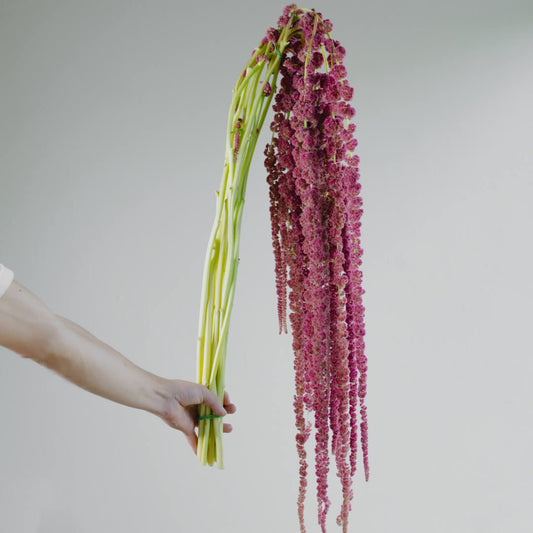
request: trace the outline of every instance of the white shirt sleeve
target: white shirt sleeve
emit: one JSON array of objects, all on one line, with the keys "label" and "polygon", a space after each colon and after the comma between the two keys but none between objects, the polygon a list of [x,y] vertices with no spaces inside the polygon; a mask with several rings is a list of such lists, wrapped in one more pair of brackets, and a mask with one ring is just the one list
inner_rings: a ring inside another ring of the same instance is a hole
[{"label": "white shirt sleeve", "polygon": [[6,292],[14,278],[14,272],[9,269],[1,264],[0,265],[0,298]]}]

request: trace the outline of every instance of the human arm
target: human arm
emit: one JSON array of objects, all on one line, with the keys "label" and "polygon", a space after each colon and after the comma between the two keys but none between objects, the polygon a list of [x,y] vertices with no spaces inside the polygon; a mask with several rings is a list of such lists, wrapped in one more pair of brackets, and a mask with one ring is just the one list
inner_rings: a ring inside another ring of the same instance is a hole
[{"label": "human arm", "polygon": [[[0,344],[25,357],[31,359],[61,375],[73,383],[93,393],[125,405],[147,411],[157,415],[169,425],[183,432],[195,452],[198,439],[194,430],[197,423],[197,405],[203,403],[210,407],[215,414],[222,415],[236,411],[225,394],[224,408],[216,395],[205,387],[188,381],[166,379],[150,373],[134,364],[116,350],[73,322],[52,312],[43,302],[17,281],[13,281],[0,300]],[[228,424],[224,424],[224,431],[229,432],[233,428]]]}]

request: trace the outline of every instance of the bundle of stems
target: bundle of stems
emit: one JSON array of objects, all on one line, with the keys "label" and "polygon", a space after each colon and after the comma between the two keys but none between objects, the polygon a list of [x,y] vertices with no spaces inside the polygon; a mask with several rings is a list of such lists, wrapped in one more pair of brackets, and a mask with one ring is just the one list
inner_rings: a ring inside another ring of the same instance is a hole
[{"label": "bundle of stems", "polygon": [[[294,31],[292,21],[281,30],[276,43],[263,39],[244,68],[234,88],[228,117],[224,169],[220,189],[217,193],[216,213],[205,257],[199,324],[197,359],[197,381],[212,390],[223,401],[225,378],[226,352],[230,319],[234,296],[239,258],[240,231],[248,173],[258,138],[276,89],[276,82],[283,52]],[[223,469],[222,419],[212,414],[210,409],[203,404],[199,410],[198,447],[197,454],[202,464],[216,465]]]}]

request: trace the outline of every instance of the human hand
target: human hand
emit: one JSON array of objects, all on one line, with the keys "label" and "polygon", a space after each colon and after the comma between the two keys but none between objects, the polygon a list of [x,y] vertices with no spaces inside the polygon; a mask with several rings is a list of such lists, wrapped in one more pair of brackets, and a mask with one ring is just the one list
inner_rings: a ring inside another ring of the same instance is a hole
[{"label": "human hand", "polygon": [[[159,415],[169,426],[182,431],[196,455],[198,439],[195,429],[198,424],[198,405],[205,404],[217,415],[223,416],[234,413],[236,409],[235,405],[231,403],[226,390],[224,394],[224,405],[222,405],[216,394],[203,385],[181,380],[165,380],[163,406]],[[230,423],[223,423],[223,433],[229,433],[233,429]]]}]

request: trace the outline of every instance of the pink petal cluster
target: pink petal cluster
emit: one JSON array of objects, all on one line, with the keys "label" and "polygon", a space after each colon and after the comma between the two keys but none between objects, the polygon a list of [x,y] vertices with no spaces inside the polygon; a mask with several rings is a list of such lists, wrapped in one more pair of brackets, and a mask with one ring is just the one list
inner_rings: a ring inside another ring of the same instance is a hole
[{"label": "pink petal cluster", "polygon": [[[278,23],[280,29],[297,15],[296,32],[283,53],[280,87],[275,97],[272,143],[265,150],[269,189],[280,331],[287,331],[287,302],[293,337],[295,380],[296,389],[294,403],[297,430],[296,441],[300,464],[300,483],[298,506],[301,531],[305,531],[304,512],[308,468],[305,444],[312,431],[311,423],[306,423],[305,411],[314,412],[315,444],[315,466],[317,483],[318,521],[324,532],[330,502],[327,492],[331,450],[342,486],[343,502],[337,521],[346,532],[353,494],[352,479],[356,469],[357,443],[361,441],[365,474],[368,480],[368,430],[365,404],[367,364],[364,347],[364,315],[361,265],[360,222],[362,212],[357,155],[352,154],[358,142],[354,138],[355,125],[349,122],[356,112],[348,102],[353,97],[353,90],[346,80],[345,49],[328,35],[333,25],[317,12],[300,10],[292,5],[286,8]],[[273,40],[280,32],[270,27],[267,33],[267,40]]]}]

